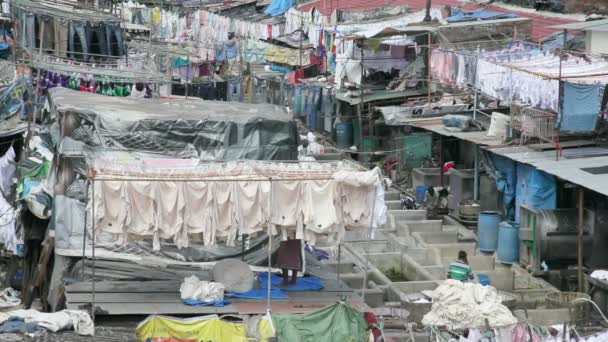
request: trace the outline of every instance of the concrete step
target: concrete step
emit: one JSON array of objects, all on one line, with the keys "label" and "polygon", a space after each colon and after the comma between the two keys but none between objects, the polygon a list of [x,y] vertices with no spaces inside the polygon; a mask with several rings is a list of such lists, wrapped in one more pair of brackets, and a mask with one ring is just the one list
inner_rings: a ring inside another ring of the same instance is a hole
[{"label": "concrete step", "polygon": [[401,210],[402,208],[401,201],[399,200],[392,200],[390,201],[385,201],[388,210]]},{"label": "concrete step", "polygon": [[400,200],[400,193],[397,191],[387,191],[389,192],[385,192],[385,201],[389,201]]},{"label": "concrete step", "polygon": [[426,210],[388,210],[388,214],[393,216],[394,217],[396,221],[404,221],[425,220],[426,218]]}]

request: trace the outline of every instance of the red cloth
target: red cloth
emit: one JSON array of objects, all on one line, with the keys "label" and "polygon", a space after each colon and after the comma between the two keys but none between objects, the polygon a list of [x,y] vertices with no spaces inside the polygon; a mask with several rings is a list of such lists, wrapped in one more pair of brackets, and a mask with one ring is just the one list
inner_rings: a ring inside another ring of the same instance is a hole
[{"label": "red cloth", "polygon": [[374,341],[382,341],[381,336],[382,338],[382,334],[381,330],[375,325],[378,323],[376,316],[373,312],[364,312],[364,320],[367,322],[368,326],[372,326],[371,330],[374,337]]},{"label": "red cloth", "polygon": [[304,69],[298,69],[287,74],[287,79],[290,84],[295,84],[299,83],[300,79],[304,78]]},{"label": "red cloth", "polygon": [[455,166],[455,163],[452,161],[444,163],[443,170],[445,172],[449,171],[449,170]]},{"label": "red cloth", "polygon": [[268,36],[269,36],[268,39],[272,39],[273,38],[272,35],[272,26],[271,24],[267,24]]}]

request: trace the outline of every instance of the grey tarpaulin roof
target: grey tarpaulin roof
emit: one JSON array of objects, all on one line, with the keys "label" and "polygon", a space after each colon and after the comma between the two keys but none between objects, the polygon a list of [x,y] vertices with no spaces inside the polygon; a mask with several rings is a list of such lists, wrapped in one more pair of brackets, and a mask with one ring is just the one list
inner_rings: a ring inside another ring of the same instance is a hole
[{"label": "grey tarpaulin roof", "polygon": [[283,107],[266,104],[252,104],[236,102],[204,101],[169,100],[165,99],[142,99],[126,97],[113,97],[70,90],[65,88],[54,88],[49,90],[49,98],[53,107],[59,112],[73,112],[94,114],[109,120],[114,120],[118,125],[122,122],[134,122],[145,119],[174,120],[172,119],[195,120],[207,119],[212,120],[218,120],[229,119],[234,122],[246,122],[252,118],[270,119],[276,121],[282,121],[286,122],[292,120],[292,115]]},{"label": "grey tarpaulin roof", "polygon": [[608,173],[598,174],[593,174],[582,169],[601,167],[608,167],[608,149],[599,147],[589,147],[568,149],[562,150],[562,156],[557,160],[555,150],[545,151],[535,151],[525,146],[519,146],[517,147],[489,148],[488,151],[506,157],[515,161],[531,165],[540,170],[569,182],[608,196]]},{"label": "grey tarpaulin roof", "polygon": [[120,22],[120,18],[104,13],[91,10],[78,9],[73,6],[66,5],[65,3],[60,4],[56,3],[51,3],[46,1],[40,0],[33,1],[29,0],[12,0],[12,5],[22,9],[27,12],[38,14],[46,15],[50,17],[57,17],[61,18],[79,20],[97,22]]},{"label": "grey tarpaulin roof", "polygon": [[130,154],[137,155],[152,154],[183,158],[198,158],[206,160],[225,161],[246,159],[263,160],[297,160],[297,147],[299,143],[296,123],[284,107],[266,104],[251,104],[236,102],[204,101],[197,98],[188,100],[162,99],[141,99],[125,97],[112,97],[60,88],[49,89],[50,107],[60,121],[75,115],[77,121],[70,133],[62,138],[59,150],[61,154],[77,157],[90,157],[108,154]]}]

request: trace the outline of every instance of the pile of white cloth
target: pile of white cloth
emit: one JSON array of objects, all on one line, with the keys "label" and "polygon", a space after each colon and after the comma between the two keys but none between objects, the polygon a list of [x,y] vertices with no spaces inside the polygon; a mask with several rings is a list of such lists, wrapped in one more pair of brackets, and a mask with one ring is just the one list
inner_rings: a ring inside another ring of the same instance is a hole
[{"label": "pile of white cloth", "polygon": [[0,313],[0,323],[12,318],[18,318],[22,319],[27,323],[35,323],[40,327],[55,332],[67,329],[74,328],[74,331],[80,335],[94,335],[94,324],[91,318],[87,312],[78,310],[67,310],[51,313],[45,313],[34,310],[16,310],[14,311]]},{"label": "pile of white cloth", "polygon": [[433,303],[431,311],[423,317],[422,323],[427,326],[443,326],[455,330],[476,327],[482,327],[486,326],[485,320],[487,319],[491,327],[503,326],[517,323],[517,319],[512,314],[508,308],[502,304],[497,291],[494,287],[481,285],[474,283],[465,283],[455,280],[448,279],[433,292]]},{"label": "pile of white cloth", "polygon": [[596,270],[592,272],[590,276],[591,278],[599,280],[608,281],[608,271],[606,270]]},{"label": "pile of white cloth", "polygon": [[201,281],[198,277],[193,275],[189,277],[186,277],[180,287],[180,296],[182,300],[193,300],[203,302],[218,302],[224,300],[224,291],[225,289],[223,284],[216,282]]},{"label": "pile of white cloth", "polygon": [[19,305],[21,304],[20,295],[20,293],[12,288],[9,287],[1,291],[0,292],[0,309],[4,310],[8,308],[14,308]]}]

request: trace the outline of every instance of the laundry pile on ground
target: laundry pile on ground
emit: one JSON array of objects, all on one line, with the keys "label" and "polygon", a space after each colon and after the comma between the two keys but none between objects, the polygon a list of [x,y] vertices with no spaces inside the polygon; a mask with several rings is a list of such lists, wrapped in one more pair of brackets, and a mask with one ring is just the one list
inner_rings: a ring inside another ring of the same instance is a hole
[{"label": "laundry pile on ground", "polygon": [[90,316],[87,312],[78,310],[67,310],[51,313],[45,313],[34,310],[15,310],[8,312],[0,312],[0,333],[14,333],[34,335],[45,329],[54,332],[73,328],[77,334],[90,336],[94,335],[94,324]]},{"label": "laundry pile on ground", "polygon": [[517,323],[517,321],[508,308],[501,303],[500,297],[496,289],[491,286],[485,286],[474,283],[464,283],[459,281],[448,279],[432,293],[433,303],[431,311],[424,316],[422,323],[427,326],[443,326],[449,329],[463,329],[469,327],[486,327],[486,319],[491,327],[503,326]]}]

